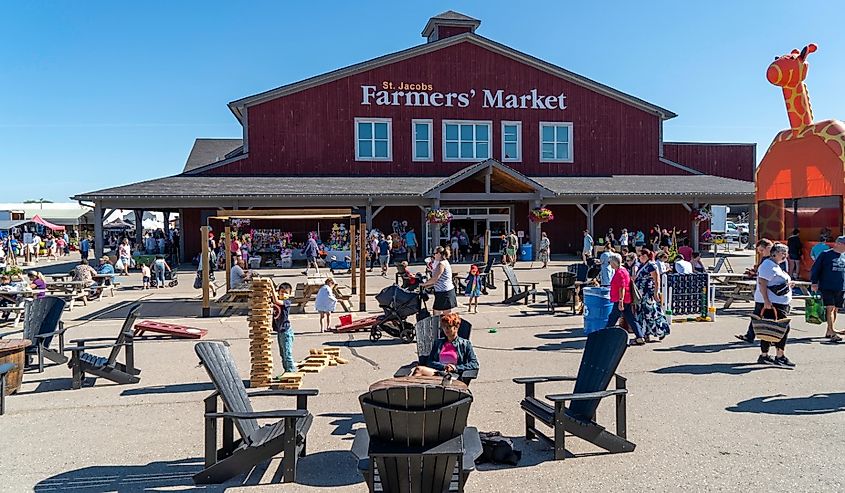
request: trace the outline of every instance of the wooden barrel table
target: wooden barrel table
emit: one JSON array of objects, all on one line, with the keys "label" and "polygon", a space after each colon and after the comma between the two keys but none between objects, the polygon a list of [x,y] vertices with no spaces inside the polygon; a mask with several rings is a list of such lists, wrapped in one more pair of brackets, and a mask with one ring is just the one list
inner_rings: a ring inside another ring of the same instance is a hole
[{"label": "wooden barrel table", "polygon": [[17,365],[17,368],[6,375],[6,395],[10,395],[18,391],[21,385],[25,359],[25,349],[31,345],[31,341],[26,339],[0,339],[0,364],[11,363]]}]

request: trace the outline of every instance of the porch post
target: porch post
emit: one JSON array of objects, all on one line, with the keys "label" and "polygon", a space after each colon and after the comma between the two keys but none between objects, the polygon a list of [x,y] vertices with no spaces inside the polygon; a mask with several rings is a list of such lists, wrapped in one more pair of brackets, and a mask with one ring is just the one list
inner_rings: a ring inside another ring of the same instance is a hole
[{"label": "porch post", "polygon": [[[430,245],[430,252],[433,252],[436,247],[440,245],[441,238],[440,237],[440,224],[430,224],[429,227],[435,228],[431,235],[433,245]],[[432,207],[435,209],[440,209],[440,199],[436,197],[433,201]]]},{"label": "porch post", "polygon": [[[532,245],[533,249],[533,256],[532,260],[537,257],[539,250],[539,244],[541,233],[541,222],[529,222],[529,240]],[[541,200],[536,199],[532,201],[532,208],[537,208],[541,207]]]},{"label": "porch post", "polygon": [[594,205],[592,201],[587,204],[587,228],[589,233],[591,237],[595,238],[594,229],[594,214],[595,216]]},{"label": "porch post", "polygon": [[136,245],[140,246],[142,252],[147,253],[145,252],[144,237],[144,232],[142,223],[144,210],[136,209],[134,210],[135,222],[135,239]]},{"label": "porch post", "polygon": [[170,216],[170,211],[162,211],[163,215],[163,230],[165,237],[165,239],[169,240],[170,238],[170,228],[169,224]]},{"label": "porch post", "polygon": [[[692,220],[691,228],[690,233],[691,238],[690,245],[694,251],[698,251],[699,247],[699,221]],[[699,209],[699,202],[697,198],[693,202],[693,209]]]},{"label": "porch post", "polygon": [[749,212],[748,220],[749,228],[749,238],[748,247],[751,248],[757,240],[758,231],[757,224],[757,203],[755,197],[755,201],[750,205]]},{"label": "porch post", "polygon": [[94,213],[94,230],[95,258],[96,260],[103,256],[104,250],[103,225],[103,219],[104,219],[102,203],[100,202],[95,202]]}]

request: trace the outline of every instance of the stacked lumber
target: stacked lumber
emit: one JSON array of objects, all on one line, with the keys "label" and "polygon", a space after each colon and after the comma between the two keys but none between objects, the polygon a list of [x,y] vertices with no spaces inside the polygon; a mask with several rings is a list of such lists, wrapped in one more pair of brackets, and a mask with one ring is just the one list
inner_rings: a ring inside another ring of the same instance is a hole
[{"label": "stacked lumber", "polygon": [[286,372],[278,376],[274,377],[270,385],[270,388],[277,389],[285,389],[289,390],[296,389],[300,389],[302,385],[302,379],[305,373],[297,372]]},{"label": "stacked lumber", "polygon": [[271,335],[273,311],[272,304],[272,295],[273,285],[270,279],[255,278],[252,282],[252,286],[249,301],[250,312],[248,317],[250,346],[250,387],[265,387],[270,385],[273,367]]},{"label": "stacked lumber", "polygon": [[310,355],[298,364],[299,371],[309,373],[317,373],[330,366],[335,366],[348,363],[346,359],[340,357],[340,348],[334,347],[326,347],[324,348],[313,348],[309,350]]}]

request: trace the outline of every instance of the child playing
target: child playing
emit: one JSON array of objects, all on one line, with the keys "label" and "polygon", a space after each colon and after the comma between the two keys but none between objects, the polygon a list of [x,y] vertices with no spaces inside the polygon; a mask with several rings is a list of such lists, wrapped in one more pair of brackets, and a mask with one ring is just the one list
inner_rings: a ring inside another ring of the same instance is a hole
[{"label": "child playing", "polygon": [[481,294],[481,278],[478,266],[474,264],[470,268],[469,273],[465,280],[466,287],[465,294],[469,297],[468,308],[468,313],[473,313],[473,306],[474,308],[474,313],[477,313],[478,298]]},{"label": "child playing", "polygon": [[292,289],[291,285],[286,282],[282,282],[278,289],[278,294],[274,293],[273,298],[274,309],[273,312],[273,328],[277,331],[278,344],[283,367],[285,372],[296,372],[297,368],[293,359],[292,354],[293,341],[294,333],[289,320],[289,312],[291,303],[289,296]]},{"label": "child playing", "polygon": [[141,269],[143,285],[143,290],[150,289],[150,280],[151,274],[149,266],[145,263],[141,263]]},{"label": "child playing", "polygon": [[320,314],[320,328],[323,333],[323,321],[325,317],[325,327],[328,331],[331,322],[330,319],[332,312],[336,309],[337,299],[333,291],[335,283],[333,279],[327,278],[324,284],[317,293],[315,300],[315,308]]}]

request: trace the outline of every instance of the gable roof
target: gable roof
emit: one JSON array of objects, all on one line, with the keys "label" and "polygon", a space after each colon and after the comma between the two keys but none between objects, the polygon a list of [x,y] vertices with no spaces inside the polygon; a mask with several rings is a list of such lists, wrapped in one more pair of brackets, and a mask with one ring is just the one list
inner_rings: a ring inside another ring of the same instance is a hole
[{"label": "gable roof", "polygon": [[469,42],[568,81],[658,116],[665,120],[677,116],[675,113],[646,101],[517,50],[474,33],[464,33],[420,45],[336,70],[254,95],[230,102],[228,106],[239,121],[243,122],[243,109],[248,107],[295,93],[373,69],[432,52],[464,42]]},{"label": "gable roof", "polygon": [[481,21],[466,15],[456,12],[452,10],[448,10],[429,19],[421,34],[423,37],[428,38],[433,31],[436,25],[449,25],[468,26],[474,29],[480,25]]},{"label": "gable roof", "polygon": [[204,138],[197,138],[194,143],[184,167],[183,172],[188,172],[215,162],[226,159],[231,152],[236,150],[243,145],[242,139]]},{"label": "gable roof", "polygon": [[425,197],[434,197],[437,193],[450,187],[486,169],[491,168],[496,169],[508,175],[512,178],[518,181],[526,184],[538,191],[542,197],[550,197],[555,195],[554,191],[548,188],[518,171],[501,163],[495,159],[489,159],[467,167],[445,178],[434,186],[427,190],[422,195]]}]

